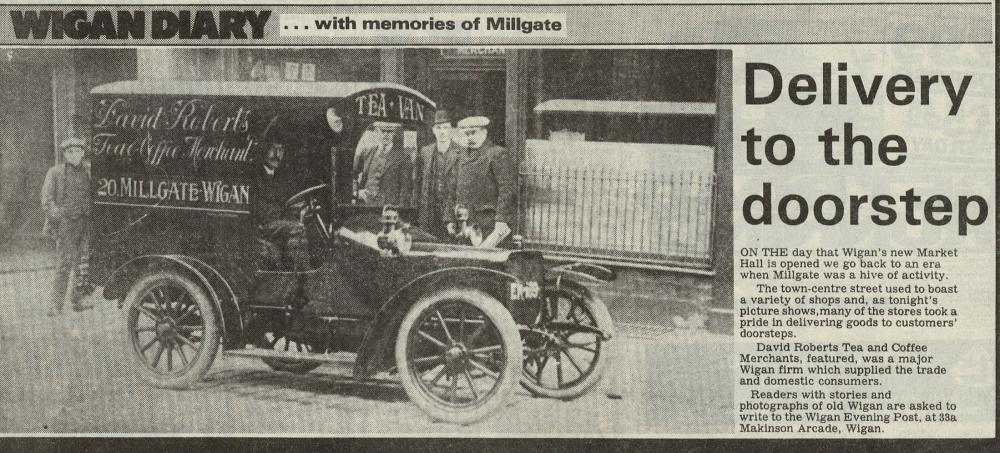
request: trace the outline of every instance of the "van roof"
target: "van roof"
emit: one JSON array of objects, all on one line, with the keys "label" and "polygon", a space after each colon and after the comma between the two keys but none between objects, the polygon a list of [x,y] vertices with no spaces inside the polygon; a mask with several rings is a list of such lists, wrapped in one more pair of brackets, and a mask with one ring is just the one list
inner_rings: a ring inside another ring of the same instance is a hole
[{"label": "van roof", "polygon": [[97,86],[92,90],[92,94],[172,95],[227,96],[280,97],[323,98],[345,98],[362,91],[377,89],[391,89],[403,91],[415,96],[435,107],[435,103],[421,93],[403,85],[384,82],[269,82],[247,81],[189,81],[167,80],[141,80],[137,81],[120,81]]}]

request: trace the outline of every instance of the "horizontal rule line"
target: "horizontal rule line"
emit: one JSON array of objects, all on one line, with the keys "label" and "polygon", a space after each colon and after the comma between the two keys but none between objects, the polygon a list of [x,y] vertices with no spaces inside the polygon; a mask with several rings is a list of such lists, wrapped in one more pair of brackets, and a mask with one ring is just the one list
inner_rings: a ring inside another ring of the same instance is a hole
[{"label": "horizontal rule line", "polygon": [[401,48],[420,48],[425,47],[444,48],[496,46],[507,47],[524,47],[547,48],[551,47],[622,46],[691,46],[695,45],[708,46],[763,45],[901,45],[909,44],[928,45],[993,44],[992,40],[985,41],[797,41],[745,42],[648,42],[592,43],[588,42],[568,43],[503,43],[485,42],[477,44],[419,44],[403,42],[398,43],[360,44],[314,44],[310,43],[290,44],[227,44],[223,43],[211,44],[144,44],[140,45],[119,43],[97,44],[40,43],[36,44],[0,43],[0,45],[13,49],[20,48],[125,48],[134,49],[164,47],[173,48],[330,48],[376,48],[380,47]]},{"label": "horizontal rule line", "polygon": [[213,208],[183,207],[185,206],[158,205],[140,204],[129,203],[113,202],[95,201],[94,204],[102,205],[123,206],[131,207],[152,208],[188,210],[198,211],[217,212],[241,214],[249,214],[249,210],[233,210]]},{"label": "horizontal rule line", "polygon": [[[730,3],[722,2],[676,3],[665,2],[659,3],[561,3],[557,4],[547,3],[524,3],[518,4],[496,3],[451,3],[447,4],[423,3],[374,4],[354,3],[333,4],[315,3],[258,3],[250,5],[246,4],[213,3],[165,4],[117,4],[112,6],[120,8],[149,7],[201,7],[205,8],[220,7],[245,7],[249,6],[266,7],[357,7],[384,8],[415,7],[435,7],[446,8],[456,6],[478,6],[489,7],[493,6],[512,7],[588,7],[621,6],[683,7],[694,6],[847,6],[920,5],[991,5],[991,2],[939,1],[906,1],[894,2],[890,1],[862,2],[839,2],[831,0],[827,2],[749,2]],[[90,3],[78,3],[71,6],[100,7],[108,7],[108,4]],[[57,4],[29,4],[26,6],[70,6]],[[25,4],[0,3],[0,6],[12,6],[25,7]]]}]

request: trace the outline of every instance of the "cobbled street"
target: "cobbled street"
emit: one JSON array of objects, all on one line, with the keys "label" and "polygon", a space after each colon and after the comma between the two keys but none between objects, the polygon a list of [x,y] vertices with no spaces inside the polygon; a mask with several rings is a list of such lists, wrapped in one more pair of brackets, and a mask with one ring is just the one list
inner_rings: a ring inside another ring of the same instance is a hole
[{"label": "cobbled street", "polygon": [[28,254],[13,261],[9,256],[0,265],[0,432],[13,433],[277,433],[327,435],[437,434],[478,435],[544,435],[602,433],[648,435],[732,433],[732,338],[698,331],[677,331],[654,336],[630,335],[627,326],[618,337],[616,357],[610,364],[605,380],[584,397],[568,402],[532,397],[521,388],[501,411],[476,424],[466,427],[434,422],[409,401],[401,386],[391,380],[361,383],[340,377],[338,371],[324,366],[304,376],[272,371],[257,359],[220,356],[206,378],[197,388],[185,391],[161,390],[146,385],[133,374],[125,351],[123,317],[115,302],[100,299],[100,289],[92,298],[96,309],[81,313],[68,311],[56,319],[45,316],[52,271],[44,254]]}]

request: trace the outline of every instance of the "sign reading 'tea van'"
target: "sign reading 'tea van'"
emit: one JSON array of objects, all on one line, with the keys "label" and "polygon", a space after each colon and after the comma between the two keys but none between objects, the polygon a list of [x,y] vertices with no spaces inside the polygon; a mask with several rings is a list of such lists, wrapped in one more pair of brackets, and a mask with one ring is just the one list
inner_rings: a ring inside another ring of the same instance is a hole
[{"label": "sign reading 'tea van'", "polygon": [[433,108],[425,101],[402,90],[379,89],[361,93],[353,97],[347,104],[351,106],[354,114],[358,117],[391,122],[412,122],[423,123],[429,117],[428,112],[433,113]]}]

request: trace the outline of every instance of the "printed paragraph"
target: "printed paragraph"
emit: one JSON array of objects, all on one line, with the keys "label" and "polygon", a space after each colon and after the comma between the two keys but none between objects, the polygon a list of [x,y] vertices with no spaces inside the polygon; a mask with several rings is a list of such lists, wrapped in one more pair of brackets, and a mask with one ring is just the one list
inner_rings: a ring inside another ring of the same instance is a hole
[{"label": "printed paragraph", "polygon": [[958,249],[922,248],[742,248],[737,259],[737,274],[754,290],[739,297],[737,315],[738,334],[745,342],[738,355],[738,385],[746,397],[738,403],[738,432],[865,435],[889,432],[889,425],[956,422],[957,403],[946,401],[927,401],[920,395],[906,395],[906,389],[895,384],[906,378],[942,377],[948,373],[928,344],[912,341],[863,342],[837,341],[845,333],[854,333],[863,338],[892,329],[920,329],[933,338],[935,332],[955,328],[960,314],[955,300],[962,295],[958,285],[950,282],[949,266],[961,259]]},{"label": "printed paragraph", "polygon": [[743,248],[737,263],[737,271],[741,279],[753,282],[756,293],[740,296],[738,303],[738,324],[743,338],[770,338],[784,340],[794,337],[797,328],[820,328],[851,329],[861,327],[911,327],[954,328],[959,313],[957,308],[949,307],[947,296],[960,294],[958,286],[948,282],[947,264],[960,258],[957,249],[916,248],[912,249],[856,248],[827,249]]},{"label": "printed paragraph", "polygon": [[756,343],[756,353],[741,353],[739,386],[749,388],[749,398],[741,402],[738,409],[739,431],[753,433],[795,432],[800,433],[851,433],[861,435],[884,432],[888,424],[918,424],[928,422],[957,422],[956,403],[939,401],[909,400],[895,397],[893,389],[886,389],[886,378],[893,375],[944,375],[949,370],[937,364],[927,345],[916,343],[896,343],[866,344],[793,342],[776,344]]}]

